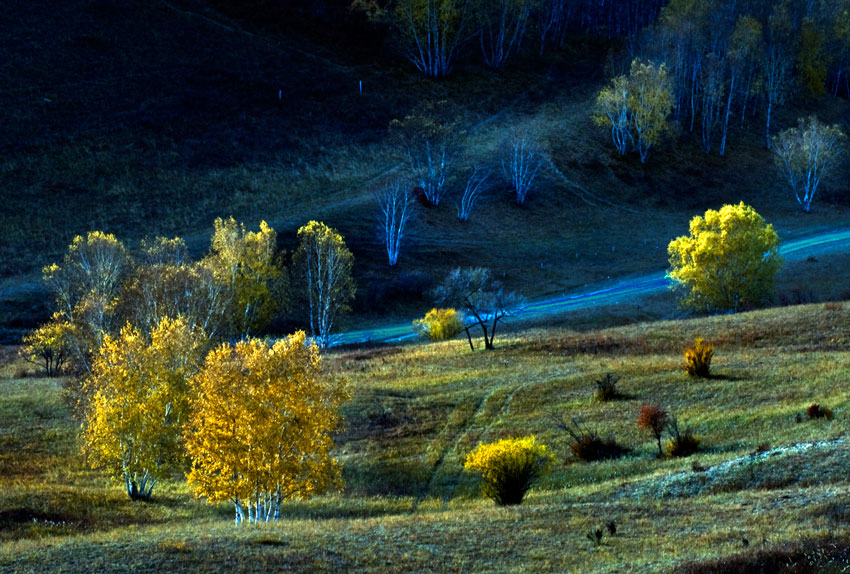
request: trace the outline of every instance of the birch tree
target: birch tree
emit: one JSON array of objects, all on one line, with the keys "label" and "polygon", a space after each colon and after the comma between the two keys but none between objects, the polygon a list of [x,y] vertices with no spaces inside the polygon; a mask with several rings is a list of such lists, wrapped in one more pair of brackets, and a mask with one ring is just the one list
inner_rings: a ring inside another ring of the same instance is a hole
[{"label": "birch tree", "polygon": [[397,263],[405,228],[412,214],[413,202],[409,188],[399,182],[393,182],[374,194],[380,210],[379,217],[379,224],[383,243],[386,248],[390,267]]},{"label": "birch tree", "polygon": [[280,303],[280,285],[285,279],[279,256],[276,252],[277,246],[276,232],[265,221],[261,221],[258,232],[249,232],[231,216],[227,221],[220,218],[215,220],[210,252],[204,261],[204,267],[213,270],[217,280],[223,283],[230,291],[230,302],[229,317],[235,333],[244,336],[262,329],[270,322]]},{"label": "birch tree", "polygon": [[232,297],[230,285],[218,279],[210,261],[192,263],[184,241],[179,238],[168,239],[160,237],[151,242],[143,242],[140,262],[124,284],[120,299],[121,315],[143,332],[149,332],[165,317],[183,317],[190,328],[198,328],[212,339],[226,330]]},{"label": "birch tree", "polygon": [[514,193],[517,205],[523,205],[544,162],[544,153],[539,144],[531,134],[519,131],[515,131],[503,145],[501,162],[504,179]]},{"label": "birch tree", "polygon": [[634,138],[640,158],[641,163],[644,163],[651,148],[657,145],[671,129],[668,119],[672,111],[674,103],[672,86],[664,64],[656,65],[635,60],[632,64],[630,72],[630,102],[629,106],[632,111],[633,117],[632,121],[634,133]]},{"label": "birch tree", "polygon": [[475,167],[467,180],[464,190],[461,196],[460,201],[457,205],[457,213],[459,221],[468,221],[472,210],[479,199],[490,187],[489,179],[490,171]]},{"label": "birch tree", "polygon": [[294,256],[296,264],[299,267],[308,305],[311,334],[317,345],[322,348],[326,347],[331,343],[333,329],[338,315],[349,310],[348,303],[354,296],[356,289],[351,273],[353,262],[353,256],[346,246],[342,237],[337,231],[319,222],[311,221],[298,230],[299,245]]},{"label": "birch tree", "polygon": [[624,74],[612,79],[611,84],[600,91],[596,101],[596,109],[593,118],[598,125],[610,127],[612,141],[620,155],[625,155],[634,144],[632,132],[632,118],[629,108],[629,80]]},{"label": "birch tree", "polygon": [[740,93],[742,122],[746,114],[747,103],[750,95],[757,68],[760,47],[762,43],[762,27],[758,20],[749,16],[742,16],[737,21],[727,45],[726,60],[728,68],[728,86],[726,107],[721,132],[721,140],[719,153],[722,157],[725,153],[729,125],[734,98],[736,93]]},{"label": "birch tree", "polygon": [[322,493],[341,484],[339,466],[330,454],[333,445],[332,434],[340,425],[339,407],[348,396],[341,380],[322,376],[319,353],[315,345],[306,345],[305,334],[300,332],[270,345],[255,339],[241,340],[234,345],[224,344],[210,352],[201,371],[192,379],[191,432],[187,433],[186,447],[193,463],[187,479],[194,492],[211,502],[230,501],[235,505],[235,523],[278,521],[282,501],[296,497],[303,498]]},{"label": "birch tree", "polygon": [[84,236],[76,236],[70,245],[61,265],[55,263],[43,268],[43,280],[54,297],[57,310],[57,320],[74,326],[73,335],[68,342],[72,349],[75,361],[82,370],[90,371],[90,357],[99,348],[104,335],[115,331],[116,309],[122,283],[132,267],[132,261],[122,243],[111,234],[94,231]]},{"label": "birch tree", "polygon": [[532,0],[484,0],[476,3],[476,10],[478,19],[480,44],[485,64],[490,67],[496,69],[501,68],[512,54],[518,50],[525,35],[532,7]]},{"label": "birch tree", "polygon": [[689,224],[690,235],[676,238],[667,246],[671,269],[668,274],[682,292],[681,302],[683,306],[698,311],[712,312],[737,311],[745,306],[766,303],[773,294],[775,276],[783,264],[779,251],[779,238],[771,225],[766,223],[755,210],[742,202],[738,205],[725,205],[719,210],[707,210],[704,216],[695,216]]},{"label": "birch tree", "polygon": [[459,133],[458,118],[458,110],[448,101],[442,100],[436,102],[426,101],[419,105],[412,113],[401,120],[393,120],[390,125],[390,133],[400,146],[407,161],[411,177],[418,186],[428,203],[437,207],[447,190],[448,180],[454,166]]},{"label": "birch tree", "polygon": [[782,105],[787,97],[793,68],[793,60],[791,47],[792,39],[792,25],[785,2],[775,5],[769,20],[766,34],[762,67],[763,71],[763,88],[766,101],[765,146],[769,149],[771,145],[771,122],[776,107]]},{"label": "birch tree", "polygon": [[633,148],[638,153],[643,164],[651,148],[657,145],[671,130],[669,118],[674,106],[673,88],[664,64],[655,64],[635,59],[631,64],[629,77],[619,76],[613,79],[611,85],[603,89],[597,98],[596,108],[593,117],[596,123],[610,128],[612,139],[618,151],[622,154]]},{"label": "birch tree", "polygon": [[419,71],[429,77],[441,77],[449,74],[458,50],[462,44],[472,37],[473,33],[469,30],[470,10],[470,0],[398,0],[394,15],[394,21],[406,56],[416,67]]},{"label": "birch tree", "polygon": [[127,494],[132,500],[150,500],[156,482],[183,468],[185,460],[181,440],[188,417],[188,378],[198,369],[204,342],[203,334],[189,328],[185,320],[164,318],[148,336],[128,324],[115,338],[107,334],[94,361],[91,376],[84,382],[84,390],[90,397],[83,426],[84,450],[93,467],[104,467],[115,477],[123,480]]},{"label": "birch tree", "polygon": [[846,137],[839,125],[830,126],[822,123],[814,116],[806,118],[799,118],[797,127],[787,129],[774,138],[772,148],[776,162],[794,193],[802,212],[808,213],[817,190],[823,178],[844,157]]}]

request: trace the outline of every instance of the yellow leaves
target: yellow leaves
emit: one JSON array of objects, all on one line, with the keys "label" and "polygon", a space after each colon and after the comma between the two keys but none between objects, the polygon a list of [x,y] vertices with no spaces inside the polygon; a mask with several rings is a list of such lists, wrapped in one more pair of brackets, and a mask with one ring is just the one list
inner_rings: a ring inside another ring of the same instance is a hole
[{"label": "yellow leaves", "polygon": [[244,340],[232,345],[222,344],[208,354],[204,367],[191,381],[193,391],[192,432],[187,436],[186,445],[193,461],[189,482],[197,494],[213,501],[241,499],[246,500],[275,493],[280,486],[283,498],[324,491],[339,482],[339,468],[330,456],[332,442],[328,434],[339,426],[338,406],[348,396],[340,381],[323,378],[320,373],[320,362],[317,347],[305,345],[305,333],[299,333],[270,345],[255,339]]},{"label": "yellow leaves", "polygon": [[451,308],[441,309],[434,308],[426,314],[424,318],[413,322],[414,328],[433,341],[438,341],[450,339],[462,331],[464,327],[460,313],[456,310]]},{"label": "yellow leaves", "polygon": [[188,417],[188,378],[197,369],[204,340],[200,332],[191,330],[183,318],[171,320],[166,318],[151,332],[149,340],[128,323],[116,337],[106,335],[94,361],[91,375],[84,383],[84,392],[91,397],[84,423],[84,448],[93,466],[105,466],[116,476],[142,475],[146,473],[155,478],[171,472],[183,459],[180,437]]},{"label": "yellow leaves", "polygon": [[274,292],[274,286],[283,276],[282,266],[276,253],[277,243],[277,233],[265,221],[261,221],[259,232],[248,232],[243,224],[231,217],[227,220],[215,219],[210,254],[204,261],[213,271],[217,279],[232,291],[231,309],[230,314],[235,331],[241,335],[261,329],[270,322],[279,304]]},{"label": "yellow leaves", "polygon": [[670,124],[668,118],[672,111],[674,103],[672,83],[664,64],[657,65],[636,59],[631,64],[629,77],[620,75],[614,78],[609,86],[602,89],[597,97],[596,108],[593,117],[596,124],[611,128],[613,141],[622,155],[633,145],[639,153],[643,163],[650,148],[658,144],[670,129]]},{"label": "yellow leaves", "polygon": [[778,253],[779,239],[772,226],[765,224],[761,216],[750,207],[741,203],[737,205],[725,205],[719,210],[708,210],[703,217],[694,217],[690,223],[690,236],[677,237],[667,246],[671,268],[669,276],[687,290],[682,303],[696,310],[718,311],[739,309],[743,306],[754,306],[762,303],[772,295],[774,277],[783,262]]},{"label": "yellow leaves", "polygon": [[525,493],[536,478],[550,469],[553,459],[544,445],[537,443],[534,434],[523,438],[505,439],[489,444],[481,443],[466,457],[464,469],[481,472],[483,480],[482,486],[485,494],[501,505],[520,503]]}]

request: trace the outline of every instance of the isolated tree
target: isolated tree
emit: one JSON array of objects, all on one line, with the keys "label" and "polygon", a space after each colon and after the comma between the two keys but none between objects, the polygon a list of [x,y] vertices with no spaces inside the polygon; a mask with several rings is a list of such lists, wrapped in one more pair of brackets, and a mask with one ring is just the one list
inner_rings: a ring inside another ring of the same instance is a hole
[{"label": "isolated tree", "polygon": [[378,220],[383,242],[386,248],[390,267],[397,263],[405,228],[413,212],[413,199],[409,187],[397,181],[389,184],[375,193],[375,198],[380,210]]},{"label": "isolated tree", "polygon": [[446,100],[435,102],[425,101],[416,107],[413,112],[402,120],[393,120],[390,125],[390,132],[401,148],[408,162],[411,176],[428,202],[436,207],[447,191],[447,182],[453,168],[457,149],[457,142],[460,131],[458,123],[458,109]]},{"label": "isolated tree", "polygon": [[494,280],[489,270],[485,268],[455,268],[435,290],[435,298],[438,303],[463,310],[466,319],[464,325],[471,349],[475,350],[469,329],[479,326],[482,330],[486,350],[493,350],[496,331],[499,321],[510,317],[520,310],[525,302],[524,298],[514,292],[506,292],[499,281]]},{"label": "isolated tree", "polygon": [[253,339],[239,341],[235,346],[224,344],[210,352],[201,371],[191,381],[193,392],[191,430],[187,435],[186,446],[192,461],[189,484],[197,495],[205,497],[211,502],[233,501],[238,525],[242,520],[265,522],[278,520],[281,502],[294,497],[307,497],[324,492],[340,483],[339,467],[329,452],[333,447],[332,434],[340,424],[339,405],[348,397],[340,380],[321,376],[319,352],[314,345],[306,346],[304,332],[299,332],[272,345]]},{"label": "isolated tree", "polygon": [[503,144],[501,162],[504,179],[514,193],[517,205],[523,205],[544,162],[544,153],[540,145],[531,133],[520,131],[514,131]]},{"label": "isolated tree", "polygon": [[90,397],[84,423],[84,449],[94,467],[106,467],[113,476],[122,478],[128,495],[133,499],[150,499],[156,482],[183,468],[185,456],[181,443],[181,437],[188,419],[189,404],[187,379],[196,372],[201,359],[204,341],[202,334],[189,328],[184,319],[164,319],[148,336],[127,324],[116,338],[107,334],[94,361],[91,376],[84,382],[84,390]]},{"label": "isolated tree", "polygon": [[353,263],[353,256],[346,246],[342,237],[337,231],[320,222],[312,221],[298,229],[299,244],[294,259],[300,271],[308,305],[311,334],[317,345],[322,348],[327,347],[331,341],[331,335],[337,316],[349,309],[348,303],[354,296],[356,288],[351,272]]},{"label": "isolated tree", "polygon": [[610,127],[613,142],[622,155],[629,149],[636,149],[643,164],[651,148],[657,145],[671,129],[669,119],[674,103],[672,86],[664,64],[656,65],[636,59],[631,64],[629,77],[620,76],[613,79],[611,85],[603,89],[598,96],[594,118],[598,124]]},{"label": "isolated tree", "polygon": [[204,262],[191,262],[184,240],[177,238],[167,238],[159,237],[152,241],[143,241],[139,263],[124,284],[120,298],[121,315],[143,332],[150,332],[163,318],[180,316],[185,319],[190,328],[199,328],[211,339],[226,331],[233,297],[230,281],[216,276],[216,268],[222,274],[215,261],[209,259]]},{"label": "isolated tree", "polygon": [[668,275],[683,290],[682,305],[697,311],[703,310],[708,312],[737,311],[743,307],[761,305],[773,295],[774,279],[783,262],[778,253],[779,239],[772,226],[766,223],[754,209],[742,203],[738,205],[725,205],[719,210],[708,210],[703,217],[694,217],[690,223],[690,235],[676,238],[667,246],[671,268]]},{"label": "isolated tree", "polygon": [[637,421],[638,427],[649,430],[653,435],[657,442],[659,453],[659,457],[663,455],[663,450],[661,444],[661,439],[664,431],[670,421],[667,411],[655,405],[649,404],[642,406]]},{"label": "isolated tree", "polygon": [[512,53],[519,49],[526,32],[533,4],[532,0],[480,0],[474,4],[478,22],[480,43],[485,64],[492,68],[497,69],[503,66]]},{"label": "isolated tree", "polygon": [[405,55],[416,67],[419,71],[430,77],[439,77],[449,75],[459,47],[473,35],[469,28],[470,12],[470,0],[398,0],[394,14],[394,21]]},{"label": "isolated tree", "polygon": [[51,377],[59,375],[73,351],[73,326],[57,314],[49,322],[24,335],[19,353],[28,362],[44,367],[46,376]]},{"label": "isolated tree", "polygon": [[814,115],[807,118],[799,118],[797,127],[787,129],[774,138],[772,147],[776,162],[791,187],[802,210],[808,213],[815,194],[823,178],[838,162],[844,154],[846,137],[839,125],[830,126],[822,123]]},{"label": "isolated tree", "polygon": [[457,205],[457,212],[459,221],[468,221],[473,208],[481,196],[489,190],[491,186],[489,181],[490,171],[475,167],[469,177],[463,192]]},{"label": "isolated tree", "polygon": [[122,282],[133,264],[123,245],[114,235],[94,230],[85,236],[76,236],[70,245],[61,265],[55,263],[43,268],[43,279],[54,297],[60,320],[75,326],[74,335],[69,341],[77,364],[84,370],[90,370],[90,355],[97,351],[104,335],[114,330],[115,310]]},{"label": "isolated tree", "polygon": [[210,252],[204,261],[205,267],[213,270],[217,279],[230,289],[230,320],[235,333],[244,336],[262,329],[270,322],[280,303],[280,283],[284,278],[282,265],[276,251],[276,233],[265,221],[261,221],[259,231],[249,232],[231,216],[227,221],[220,218],[215,219]]}]

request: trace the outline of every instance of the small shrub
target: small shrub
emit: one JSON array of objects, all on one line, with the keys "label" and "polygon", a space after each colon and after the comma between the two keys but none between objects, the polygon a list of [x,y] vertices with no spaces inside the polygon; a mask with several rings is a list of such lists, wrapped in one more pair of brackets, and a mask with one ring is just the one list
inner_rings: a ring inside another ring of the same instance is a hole
[{"label": "small shrub", "polygon": [[615,400],[623,396],[617,388],[616,385],[621,378],[608,371],[603,378],[595,381],[596,389],[594,396],[595,399],[602,402]]},{"label": "small shrub", "polygon": [[463,330],[464,326],[460,314],[454,309],[438,309],[434,308],[426,314],[424,318],[419,320],[414,321],[414,327],[418,332],[432,341],[438,341],[451,339]]},{"label": "small shrub", "polygon": [[678,421],[675,416],[671,416],[668,423],[668,428],[671,438],[666,445],[668,456],[676,458],[690,456],[698,451],[701,442],[701,438],[693,434],[690,429],[680,432],[678,425]]},{"label": "small shrub", "polygon": [[686,349],[685,354],[686,363],[685,368],[688,375],[703,378],[708,378],[710,374],[710,365],[714,352],[714,348],[712,344],[707,343],[701,338],[696,338],[693,346]]},{"label": "small shrub", "polygon": [[827,407],[814,403],[807,408],[807,413],[808,418],[813,419],[825,418],[830,421],[833,417],[833,413],[831,409]]},{"label": "small shrub", "polygon": [[613,434],[603,439],[597,432],[583,428],[576,420],[572,419],[570,423],[559,421],[558,427],[568,433],[572,440],[570,451],[574,457],[585,462],[620,458],[628,453],[629,449],[618,444],[615,439]]},{"label": "small shrub", "polygon": [[655,405],[648,404],[642,407],[636,424],[641,428],[650,430],[658,443],[659,456],[663,456],[663,452],[661,442],[661,438],[669,420],[667,411]]},{"label": "small shrub", "polygon": [[601,546],[603,539],[603,532],[601,528],[597,528],[595,529],[591,529],[586,535],[587,539],[595,546]]},{"label": "small shrub", "polygon": [[552,458],[544,445],[537,443],[535,437],[531,435],[523,438],[507,439],[488,444],[480,444],[466,457],[464,469],[481,472],[483,479],[482,492],[501,506],[520,504],[528,491],[538,477],[550,469]]}]

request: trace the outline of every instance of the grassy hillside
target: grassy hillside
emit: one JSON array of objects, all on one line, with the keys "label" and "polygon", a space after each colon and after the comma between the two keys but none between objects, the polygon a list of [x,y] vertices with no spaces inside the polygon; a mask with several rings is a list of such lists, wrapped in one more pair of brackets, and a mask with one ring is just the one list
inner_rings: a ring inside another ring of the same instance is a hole
[{"label": "grassy hillside", "polygon": [[[689,218],[707,208],[742,200],[751,204],[787,238],[847,222],[846,168],[824,183],[811,215],[799,216],[762,143],[759,116],[731,132],[728,157],[705,156],[688,133],[654,151],[645,166],[632,157],[617,157],[604,132],[588,119],[594,96],[606,80],[605,47],[582,37],[544,59],[518,59],[501,74],[464,64],[446,81],[426,81],[387,48],[374,60],[353,56],[339,47],[222,14],[211,3],[75,0],[54,6],[18,2],[10,5],[0,55],[7,64],[0,100],[7,121],[0,137],[0,229],[0,321],[12,339],[50,314],[37,277],[42,265],[59,259],[73,235],[97,228],[114,233],[134,249],[142,237],[160,234],[185,236],[196,256],[206,251],[214,217],[232,215],[252,225],[265,218],[280,232],[281,246],[292,251],[295,229],[310,219],[322,219],[341,230],[355,253],[358,290],[356,321],[417,314],[430,303],[421,294],[452,265],[486,265],[503,275],[508,286],[531,296],[563,291],[592,282],[665,266],[667,241],[686,231]],[[490,164],[498,175],[497,149],[508,130],[521,125],[532,128],[550,151],[551,162],[524,208],[517,208],[503,185],[495,189],[465,225],[456,221],[453,197],[437,208],[418,210],[397,268],[389,268],[376,231],[372,192],[383,180],[403,173],[399,155],[387,139],[387,125],[423,99],[450,98],[466,110],[462,177],[470,166]],[[786,106],[774,120],[778,128],[795,123],[797,115],[817,111],[825,121],[836,122],[848,114],[847,102],[826,97],[814,104]]]},{"label": "grassy hillside", "polygon": [[[845,541],[850,532],[847,425],[850,402],[850,308],[841,304],[820,304],[696,320],[647,323],[588,332],[553,329],[515,332],[498,341],[496,352],[470,352],[464,341],[330,353],[325,359],[326,368],[349,378],[354,398],[345,408],[348,427],[337,439],[337,455],[343,465],[346,488],[340,494],[285,505],[280,524],[234,528],[228,505],[211,506],[193,499],[180,478],[157,487],[155,503],[131,503],[118,485],[86,467],[75,446],[76,426],[61,400],[59,381],[20,376],[22,367],[8,351],[0,375],[0,571],[127,572],[134,570],[260,572],[272,568],[300,571],[429,572],[753,571],[754,565],[811,564],[811,572],[841,571],[850,561]],[[477,479],[461,470],[463,458],[478,442],[534,433],[558,456],[553,472],[544,478],[520,507],[499,508],[479,496]],[[641,404],[656,403],[671,410],[703,439],[703,451],[687,459],[657,459],[654,440],[634,424]],[[624,459],[583,464],[569,456],[570,438],[552,422],[555,416],[568,416],[632,449]],[[711,380],[690,380],[681,369],[683,346],[695,336],[703,336],[717,346]],[[594,382],[608,371],[621,376],[622,400],[604,403],[593,401]],[[585,534],[613,520],[617,531],[594,545]],[[804,412],[813,402],[832,408],[834,419],[809,419]],[[744,566],[731,571],[732,558]]]}]

